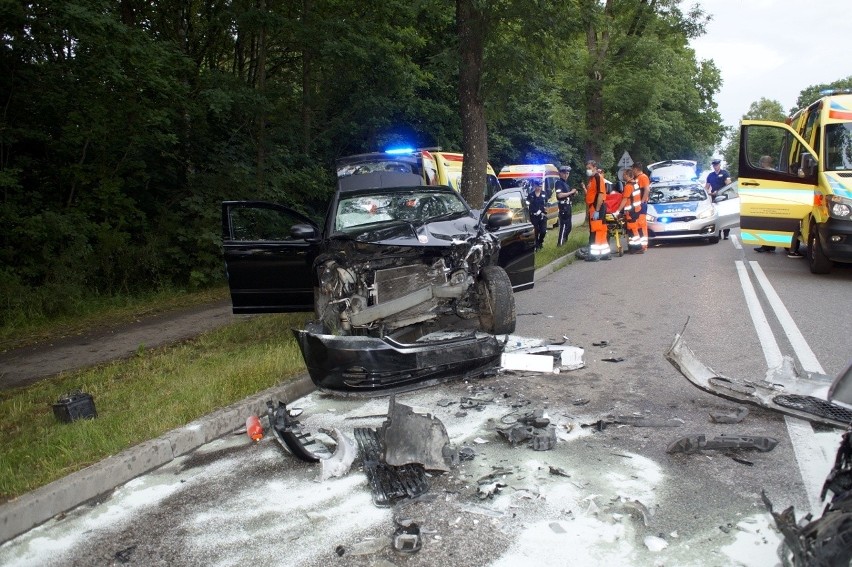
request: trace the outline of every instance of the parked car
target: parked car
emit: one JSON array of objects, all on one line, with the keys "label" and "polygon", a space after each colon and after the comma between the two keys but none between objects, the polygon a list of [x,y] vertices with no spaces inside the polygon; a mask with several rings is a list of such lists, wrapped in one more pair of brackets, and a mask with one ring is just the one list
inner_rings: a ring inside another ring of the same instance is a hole
[{"label": "parked car", "polygon": [[656,241],[690,239],[704,239],[714,244],[720,241],[719,230],[738,225],[739,213],[739,199],[734,185],[729,185],[721,195],[717,196],[714,203],[703,186],[694,181],[655,182],[650,185],[647,219],[650,240]]},{"label": "parked car", "polygon": [[696,169],[697,163],[692,160],[667,160],[647,165],[650,174],[649,178],[652,183],[657,182],[690,181],[698,181],[698,176]]},{"label": "parked car", "polygon": [[[320,389],[357,392],[404,388],[443,377],[476,373],[494,362],[502,350],[493,335],[511,333],[515,327],[514,292],[534,286],[534,235],[523,193],[518,189],[500,191],[481,211],[471,210],[455,190],[446,186],[425,186],[419,174],[386,172],[341,177],[322,229],[296,211],[274,203],[229,201],[222,204],[223,246],[234,313],[314,311],[317,320],[296,333],[310,376]],[[435,336],[446,317],[477,320],[480,332]]]}]

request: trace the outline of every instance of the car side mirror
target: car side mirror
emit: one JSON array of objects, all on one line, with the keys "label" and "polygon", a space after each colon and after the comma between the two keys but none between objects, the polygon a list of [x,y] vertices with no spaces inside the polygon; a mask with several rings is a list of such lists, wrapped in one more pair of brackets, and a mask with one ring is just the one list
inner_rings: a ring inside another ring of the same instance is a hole
[{"label": "car side mirror", "polygon": [[306,224],[296,224],[291,227],[290,234],[293,239],[310,241],[311,240],[317,240],[317,231],[313,226]]},{"label": "car side mirror", "polygon": [[513,217],[511,213],[507,212],[501,213],[494,213],[489,216],[487,223],[487,228],[490,230],[495,230],[499,228],[511,225]]}]

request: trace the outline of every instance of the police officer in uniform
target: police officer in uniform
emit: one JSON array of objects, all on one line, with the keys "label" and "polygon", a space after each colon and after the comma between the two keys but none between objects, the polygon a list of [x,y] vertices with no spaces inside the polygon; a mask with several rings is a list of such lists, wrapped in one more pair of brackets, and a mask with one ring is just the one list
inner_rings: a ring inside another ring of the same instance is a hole
[{"label": "police officer in uniform", "polygon": [[543,192],[542,187],[542,181],[539,179],[531,179],[531,188],[528,194],[527,199],[532,222],[535,231],[536,241],[536,250],[542,250],[544,239],[546,235],[547,225],[547,215],[546,206],[550,196],[550,191]]},{"label": "police officer in uniform", "polygon": [[557,246],[562,246],[566,241],[572,229],[572,211],[571,196],[576,194],[578,190],[569,188],[567,180],[571,170],[570,166],[565,165],[559,168],[559,175],[560,179],[555,183],[555,190],[558,203],[558,208],[559,230],[557,242]]}]

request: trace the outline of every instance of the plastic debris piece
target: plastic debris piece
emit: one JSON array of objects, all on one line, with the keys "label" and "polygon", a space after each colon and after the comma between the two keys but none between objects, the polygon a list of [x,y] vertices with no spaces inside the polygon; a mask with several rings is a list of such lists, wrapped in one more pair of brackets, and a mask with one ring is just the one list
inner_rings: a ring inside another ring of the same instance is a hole
[{"label": "plastic debris piece", "polygon": [[449,438],[446,429],[441,421],[430,414],[423,415],[415,413],[411,407],[396,402],[392,395],[389,406],[388,417],[381,429],[381,436],[384,442],[383,459],[388,465],[397,466],[412,464],[421,464],[427,470],[438,470],[446,472],[451,469],[444,450],[449,444]]},{"label": "plastic debris piece", "polygon": [[731,456],[731,459],[738,463],[743,464],[748,466],[752,466],[755,464],[754,463],[745,459],[734,456]]},{"label": "plastic debris piece", "polygon": [[508,370],[528,371],[535,372],[552,373],[554,369],[554,360],[551,356],[511,352],[513,353],[504,353],[501,356],[501,368]]},{"label": "plastic debris piece", "polygon": [[594,342],[592,344],[593,346],[604,347],[609,345],[609,342],[606,340],[600,340],[602,341]]},{"label": "plastic debris piece", "polygon": [[501,489],[509,486],[505,483],[497,481],[486,484],[482,484],[478,485],[477,492],[478,497],[482,500],[487,499],[493,498],[494,495],[499,493]]},{"label": "plastic debris piece", "polygon": [[480,444],[489,443],[487,442],[489,441],[479,437],[477,437],[473,439],[474,443]]},{"label": "plastic debris piece", "polygon": [[613,423],[629,425],[636,427],[678,427],[684,424],[684,420],[678,418],[666,419],[661,419],[649,417],[632,415],[630,416],[620,415],[615,417],[607,416]]},{"label": "plastic debris piece", "polygon": [[131,560],[132,555],[138,545],[132,545],[116,552],[114,556],[117,562],[124,564],[129,563]]},{"label": "plastic debris piece", "polygon": [[564,469],[550,465],[549,467],[549,471],[551,475],[560,476],[568,478],[570,478],[570,474],[567,473]]},{"label": "plastic debris piece", "polygon": [[404,498],[416,498],[426,493],[430,489],[423,465],[408,465],[397,467],[389,465],[381,460],[382,445],[376,430],[367,428],[354,428],[354,436],[358,443],[364,470],[370,485],[374,503],[378,506],[389,506],[397,500]]},{"label": "plastic debris piece", "polygon": [[263,437],[264,433],[263,428],[257,415],[250,415],[246,421],[246,433],[251,440],[258,443]]},{"label": "plastic debris piece", "polygon": [[655,536],[646,536],[643,541],[646,547],[652,552],[657,552],[661,551],[670,545],[663,539],[659,537]]},{"label": "plastic debris piece", "polygon": [[778,440],[770,437],[750,436],[720,435],[708,441],[704,434],[683,437],[671,443],[667,449],[667,453],[693,453],[703,450],[749,449],[765,452],[771,451],[778,444]]},{"label": "plastic debris piece", "polygon": [[388,542],[386,538],[375,538],[373,539],[369,539],[353,544],[347,551],[348,555],[356,556],[369,555],[381,552],[386,547]]},{"label": "plastic debris piece", "polygon": [[733,424],[740,423],[744,418],[748,416],[749,411],[747,407],[743,406],[738,406],[732,411],[712,411],[708,413],[713,423],[728,424]]},{"label": "plastic debris piece", "polygon": [[322,458],[320,461],[321,468],[320,473],[320,480],[326,480],[332,477],[341,477],[347,474],[358,454],[357,448],[354,441],[349,438],[336,428],[333,428],[329,434],[337,442],[337,447],[332,455],[326,458]]},{"label": "plastic debris piece", "polygon": [[633,516],[638,516],[646,527],[650,527],[650,511],[641,501],[633,499],[635,500],[626,500],[622,503],[625,510]]},{"label": "plastic debris piece", "polygon": [[582,406],[587,404],[591,401],[590,400],[585,398],[578,398],[572,401],[572,405],[577,406]]},{"label": "plastic debris piece", "polygon": [[605,358],[600,359],[603,361],[617,363],[624,361],[624,358],[620,357],[609,357]]},{"label": "plastic debris piece", "polygon": [[400,523],[394,533],[392,543],[394,550],[401,553],[411,554],[419,551],[422,547],[421,530],[417,523],[411,522],[406,524]]},{"label": "plastic debris piece", "polygon": [[301,410],[288,410],[285,404],[279,401],[277,405],[270,399],[267,403],[267,411],[269,426],[279,444],[295,456],[303,461],[316,463],[321,459],[331,456],[331,451],[324,445],[312,437],[309,432],[303,430],[301,425],[295,416],[301,414]]},{"label": "plastic debris piece", "polygon": [[464,446],[458,450],[458,456],[460,461],[468,461],[473,460],[476,455],[476,451],[472,447]]}]

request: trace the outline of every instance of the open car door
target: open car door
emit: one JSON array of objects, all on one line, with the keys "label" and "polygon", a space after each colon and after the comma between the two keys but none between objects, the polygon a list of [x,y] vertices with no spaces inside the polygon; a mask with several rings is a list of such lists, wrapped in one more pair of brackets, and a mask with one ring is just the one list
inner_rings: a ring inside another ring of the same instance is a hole
[{"label": "open car door", "polygon": [[258,313],[312,311],[314,302],[312,265],[316,256],[320,238],[319,228],[306,217],[292,210],[277,204],[252,201],[227,201],[222,203],[222,224],[223,250],[234,313]]},{"label": "open car door", "polygon": [[515,292],[532,288],[534,284],[535,254],[535,232],[530,219],[525,197],[521,189],[515,188],[500,191],[489,200],[483,209],[481,221],[487,225],[490,216],[496,214],[511,214],[511,223],[506,226],[490,229],[500,240],[501,244],[498,263],[507,272]]},{"label": "open car door", "polygon": [[740,224],[741,241],[745,244],[790,247],[793,235],[799,231],[800,224],[812,210],[817,183],[817,153],[787,124],[776,122],[743,120],[741,124],[738,189],[741,201]]}]

